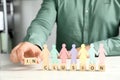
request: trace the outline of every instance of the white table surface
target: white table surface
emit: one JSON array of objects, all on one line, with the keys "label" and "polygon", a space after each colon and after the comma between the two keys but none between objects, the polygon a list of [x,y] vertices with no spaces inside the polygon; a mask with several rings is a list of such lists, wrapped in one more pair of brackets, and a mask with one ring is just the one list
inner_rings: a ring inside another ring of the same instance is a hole
[{"label": "white table surface", "polygon": [[17,64],[13,64],[9,59],[9,55],[7,54],[0,54],[0,80],[120,80],[120,56],[112,57],[107,57],[106,60],[106,71],[104,72],[93,72],[89,71],[91,72],[83,71],[85,72],[79,71],[41,71],[40,69],[40,65],[24,66],[26,65]]}]

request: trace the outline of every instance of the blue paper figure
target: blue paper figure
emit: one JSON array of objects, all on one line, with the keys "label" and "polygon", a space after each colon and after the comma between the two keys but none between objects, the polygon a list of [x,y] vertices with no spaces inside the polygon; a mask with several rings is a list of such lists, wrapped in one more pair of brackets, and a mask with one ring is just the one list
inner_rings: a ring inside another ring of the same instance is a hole
[{"label": "blue paper figure", "polygon": [[73,43],[72,48],[70,52],[71,58],[71,64],[76,64],[77,62],[77,55],[78,53],[76,49],[76,45],[74,44]]},{"label": "blue paper figure", "polygon": [[88,52],[89,52],[89,58],[90,56],[89,61],[90,64],[95,64],[96,63],[95,54],[97,55],[97,53],[94,48],[94,45],[92,44],[90,44],[90,48]]},{"label": "blue paper figure", "polygon": [[51,52],[52,64],[57,64],[58,62],[58,57],[59,53],[56,48],[56,45],[53,45],[52,48]]}]

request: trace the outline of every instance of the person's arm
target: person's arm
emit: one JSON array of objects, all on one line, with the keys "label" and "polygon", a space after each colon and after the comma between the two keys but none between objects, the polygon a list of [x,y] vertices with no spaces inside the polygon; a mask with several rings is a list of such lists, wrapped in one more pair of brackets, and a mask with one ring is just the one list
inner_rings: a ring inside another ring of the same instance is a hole
[{"label": "person's arm", "polygon": [[51,32],[52,29],[56,20],[56,13],[57,15],[56,6],[57,8],[56,3],[57,0],[43,0],[43,2],[41,8],[38,13],[36,17],[32,22],[30,26],[27,31],[27,34],[24,40],[25,41],[29,42],[33,44],[37,45],[42,48],[42,47],[46,41]]},{"label": "person's arm", "polygon": [[109,38],[109,39],[96,42],[93,43],[95,47],[93,47],[97,50],[95,51],[98,51],[99,45],[100,43],[104,44],[104,48],[106,51],[107,55],[111,56],[112,55],[113,56],[120,55],[120,36],[116,36],[118,37]]}]

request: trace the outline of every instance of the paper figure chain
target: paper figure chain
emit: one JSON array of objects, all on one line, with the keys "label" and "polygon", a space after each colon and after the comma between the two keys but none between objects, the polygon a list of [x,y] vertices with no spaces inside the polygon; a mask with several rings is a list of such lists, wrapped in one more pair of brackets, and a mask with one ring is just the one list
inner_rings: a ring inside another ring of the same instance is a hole
[{"label": "paper figure chain", "polygon": [[[78,71],[76,70],[85,71],[105,71],[105,57],[107,56],[104,56],[108,54],[107,53],[104,48],[104,45],[102,44],[100,44],[98,51],[96,51],[93,44],[90,44],[90,48],[87,52],[85,44],[82,44],[80,49],[81,50],[77,51],[76,46],[75,44],[72,45],[72,49],[68,52],[68,50],[66,48],[66,44],[62,44],[62,49],[61,49],[59,54],[58,50],[57,52],[56,45],[54,45],[53,44],[52,49],[50,52],[48,49],[46,43],[43,47],[43,49],[40,55],[40,56],[42,60],[42,69],[44,70],[71,70]],[[24,65],[27,65],[38,64],[37,58],[25,58],[24,61]],[[66,60],[70,60],[70,68],[68,69],[67,67],[67,63],[68,61]],[[98,55],[98,59],[97,61],[95,55]],[[97,69],[96,64],[96,63],[98,62],[97,66],[99,67]],[[78,66],[78,61],[79,63],[79,69]],[[88,67],[87,65],[88,63]]]}]

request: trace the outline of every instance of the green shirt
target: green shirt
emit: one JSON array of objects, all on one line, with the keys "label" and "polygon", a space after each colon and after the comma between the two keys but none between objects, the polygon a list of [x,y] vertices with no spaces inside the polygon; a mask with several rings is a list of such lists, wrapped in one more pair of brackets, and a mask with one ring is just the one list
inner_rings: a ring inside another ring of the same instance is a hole
[{"label": "green shirt", "polygon": [[87,45],[92,43],[95,45],[95,49],[98,50],[100,42],[101,43],[103,43],[108,55],[120,55],[120,38],[119,34],[120,18],[120,0],[43,0],[42,6],[38,13],[38,14],[34,20],[32,22],[29,28],[28,29],[25,41],[31,42],[31,43],[39,45],[41,48],[46,41],[52,30],[53,26],[56,21],[57,25],[57,41],[56,39],[57,49],[59,50],[61,49],[62,43],[66,43],[68,51],[69,50],[74,42],[78,48],[83,43]]}]

